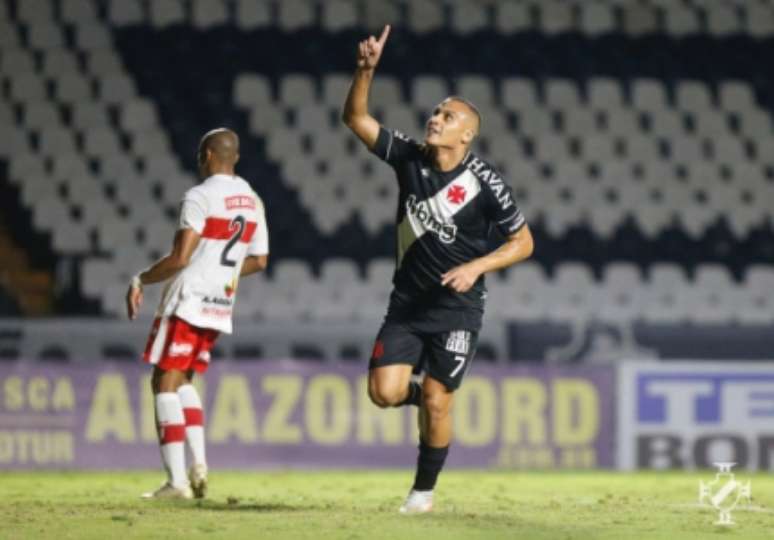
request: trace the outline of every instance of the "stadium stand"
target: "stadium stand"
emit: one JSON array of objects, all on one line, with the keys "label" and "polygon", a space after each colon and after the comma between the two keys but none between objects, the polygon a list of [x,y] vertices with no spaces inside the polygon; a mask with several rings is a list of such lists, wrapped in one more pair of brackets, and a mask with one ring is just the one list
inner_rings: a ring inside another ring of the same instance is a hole
[{"label": "stadium stand", "polygon": [[[502,320],[571,322],[581,320],[755,324],[774,323],[772,226],[769,209],[774,183],[773,81],[765,68],[774,34],[774,4],[765,0],[689,1],[391,1],[109,0],[60,0],[48,2],[5,2],[0,13],[0,70],[2,77],[0,152],[5,188],[29,214],[30,228],[48,236],[50,252],[77,265],[76,294],[61,310],[120,316],[129,274],[164,251],[171,240],[177,201],[195,179],[193,153],[201,133],[216,125],[228,125],[242,134],[242,171],[265,200],[271,225],[272,267],[269,277],[243,283],[239,316],[260,321],[351,321],[379,316],[386,301],[397,188],[390,170],[371,157],[338,120],[349,82],[353,44],[362,33],[390,21],[397,27],[372,90],[371,107],[381,121],[419,138],[426,114],[442,98],[454,92],[469,97],[482,109],[484,129],[476,150],[505,173],[529,219],[538,247],[534,261],[490,278],[490,314]],[[149,288],[149,305],[159,293]]]}]

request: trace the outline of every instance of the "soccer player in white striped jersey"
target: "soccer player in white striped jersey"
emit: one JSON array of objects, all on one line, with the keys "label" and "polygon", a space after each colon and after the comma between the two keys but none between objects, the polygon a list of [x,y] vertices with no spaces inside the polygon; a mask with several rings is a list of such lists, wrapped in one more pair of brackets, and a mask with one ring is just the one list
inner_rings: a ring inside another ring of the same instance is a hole
[{"label": "soccer player in white striped jersey", "polygon": [[[202,498],[206,495],[207,475],[201,399],[191,382],[195,372],[203,373],[209,365],[211,349],[219,333],[232,333],[232,313],[240,277],[265,270],[268,260],[268,234],[262,201],[245,180],[236,175],[234,169],[239,157],[239,139],[233,131],[222,128],[209,131],[201,140],[197,153],[198,171],[202,182],[185,193],[181,204],[179,225],[171,252],[133,278],[126,296],[129,318],[135,320],[143,297],[143,285],[166,282],[144,355],[144,361],[153,365],[152,387],[155,398],[156,418],[163,462],[168,474],[167,480],[158,490],[144,494],[144,498]],[[186,475],[185,444],[187,440],[194,462]]]}]

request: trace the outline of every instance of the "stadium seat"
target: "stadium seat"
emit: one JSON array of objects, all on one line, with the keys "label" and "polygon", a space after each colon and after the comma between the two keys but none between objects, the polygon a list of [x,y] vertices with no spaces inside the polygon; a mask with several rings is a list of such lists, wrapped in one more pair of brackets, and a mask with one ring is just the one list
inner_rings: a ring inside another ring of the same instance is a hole
[{"label": "stadium seat", "polygon": [[568,3],[555,0],[550,0],[545,2],[540,2],[537,6],[539,9],[539,26],[540,30],[548,35],[563,33],[569,31],[573,26],[573,5]]},{"label": "stadium seat", "polygon": [[592,36],[596,36],[611,33],[615,28],[616,22],[612,6],[594,3],[579,3],[580,13],[580,27],[585,34]]},{"label": "stadium seat", "polygon": [[51,125],[57,125],[61,124],[59,112],[50,101],[42,101],[40,102],[31,102],[25,103],[22,117],[25,125],[29,128],[39,130]]},{"label": "stadium seat", "polygon": [[330,2],[325,2],[322,6],[322,25],[325,30],[332,32],[337,32],[349,28],[357,27],[358,21],[357,5],[353,1],[347,0],[335,0]]},{"label": "stadium seat", "polygon": [[546,279],[541,267],[533,262],[524,262],[510,269],[504,279],[499,279],[496,275],[489,275],[487,285],[489,290],[487,298],[487,311],[492,315],[520,321],[534,321],[543,320],[547,315],[546,311],[549,303]]},{"label": "stadium seat", "polygon": [[62,21],[69,23],[76,23],[88,20],[93,20],[97,18],[97,11],[94,4],[91,0],[62,0],[60,7],[60,17]]},{"label": "stadium seat", "polygon": [[107,12],[109,22],[118,27],[134,25],[141,23],[144,19],[142,6],[139,0],[109,0]]},{"label": "stadium seat", "polygon": [[191,22],[194,27],[201,30],[205,30],[210,28],[227,24],[228,20],[228,12],[225,3],[220,0],[194,0],[192,4],[191,17]]},{"label": "stadium seat", "polygon": [[78,73],[68,73],[63,75],[56,81],[56,97],[63,103],[68,104],[87,101],[92,99],[93,95],[92,87],[89,80]]},{"label": "stadium seat", "polygon": [[[598,292],[580,300],[564,290],[565,277],[540,281],[560,300],[550,317],[564,321],[593,315],[587,304],[611,321],[646,315],[652,320],[693,320],[693,311],[721,302],[716,322],[736,318],[761,299],[740,293],[746,284],[729,286],[740,294],[716,298],[694,293],[716,281],[696,267],[724,249],[730,250],[723,264],[738,277],[767,233],[774,154],[770,86],[754,62],[761,39],[774,34],[771,2],[593,2],[404,2],[368,0],[257,2],[242,0],[162,0],[158,2],[57,0],[33,10],[26,1],[3,5],[0,20],[0,68],[3,100],[0,104],[0,155],[10,183],[19,188],[20,199],[50,231],[53,251],[86,257],[112,255],[117,248],[102,240],[97,230],[106,218],[120,215],[145,238],[139,250],[143,257],[167,248],[168,236],[151,228],[174,212],[182,192],[192,185],[191,141],[214,121],[239,128],[246,176],[278,179],[266,192],[268,209],[280,199],[302,216],[287,249],[322,261],[330,244],[359,265],[387,252],[397,190],[391,170],[374,159],[338,120],[350,80],[352,63],[329,61],[300,43],[330,38],[332,58],[360,25],[377,34],[386,21],[394,24],[393,44],[371,88],[371,109],[380,122],[419,138],[432,107],[453,91],[471,99],[483,112],[483,132],[475,150],[503,170],[536,232],[546,269],[574,259],[576,236],[588,239],[594,251],[579,257],[604,278],[592,286]],[[608,260],[629,249],[644,267],[663,256],[697,274],[671,305],[667,294],[645,301],[640,293],[653,283],[619,285]],[[357,294],[331,296],[331,309],[314,312],[295,299],[288,310],[307,317],[382,316],[389,286],[357,279]],[[219,67],[217,77],[196,92],[180,92],[196,79],[203,43],[217,37],[213,58],[246,45],[299,40],[281,56],[233,55]],[[521,303],[489,298],[500,316],[537,320],[548,315],[549,305],[529,290]],[[431,65],[400,48],[438,47],[438,62]],[[491,288],[508,296],[509,275],[491,278]],[[58,228],[41,217],[38,200],[63,222]],[[713,50],[712,63],[694,62],[695,50]],[[341,239],[352,233],[367,245],[362,252]],[[682,253],[669,242],[673,234],[691,248]],[[165,54],[190,50],[173,65]],[[314,69],[301,69],[309,53],[315,58]],[[361,307],[361,298],[379,299],[375,306]],[[122,307],[112,296],[106,303],[110,311]],[[454,42],[478,44],[459,52]],[[723,44],[733,39],[738,57]],[[517,43],[502,56],[491,52]],[[763,317],[754,306],[748,320]]]},{"label": "stadium seat", "polygon": [[599,320],[611,323],[630,322],[639,318],[641,313],[643,298],[645,294],[642,276],[638,268],[632,264],[626,263],[614,263],[605,267],[601,283],[600,298],[600,306],[595,315]]},{"label": "stadium seat", "polygon": [[110,75],[123,73],[124,71],[121,60],[115,52],[111,50],[91,50],[85,52],[84,55],[88,72],[95,76],[99,76],[100,80],[105,78]]},{"label": "stadium seat", "polygon": [[705,11],[708,32],[712,35],[721,38],[736,34],[740,32],[742,27],[737,11],[734,6],[726,5],[710,5]]},{"label": "stadium seat", "polygon": [[696,10],[691,7],[684,5],[676,4],[665,10],[665,29],[668,34],[678,38],[696,34],[700,31],[699,16]]},{"label": "stadium seat", "polygon": [[293,31],[313,25],[315,16],[313,3],[303,0],[287,0],[277,4],[278,10],[277,22],[280,28],[285,31]]},{"label": "stadium seat", "polygon": [[185,19],[185,13],[181,0],[157,0],[148,4],[149,14],[149,18],[152,25],[157,28],[162,28],[183,23]]},{"label": "stadium seat", "polygon": [[42,73],[50,78],[56,78],[69,73],[79,72],[78,60],[73,53],[63,48],[58,49],[50,49],[43,54]]},{"label": "stadium seat", "polygon": [[372,32],[380,32],[384,25],[389,24],[399,27],[404,23],[403,15],[400,3],[393,0],[362,0],[361,4],[364,11],[364,20],[366,27]]},{"label": "stadium seat", "polygon": [[500,32],[504,34],[511,34],[524,31],[532,27],[533,24],[530,5],[524,2],[498,2],[495,7],[495,28]]},{"label": "stadium seat", "polygon": [[443,6],[439,3],[426,0],[416,0],[406,4],[407,12],[407,24],[409,29],[413,32],[420,34],[439,29],[445,23],[444,19]]},{"label": "stadium seat", "polygon": [[421,76],[416,78],[412,82],[412,89],[411,93],[412,99],[412,104],[419,109],[429,114],[433,109],[437,105],[445,98],[449,96],[450,92],[446,81],[437,76]]},{"label": "stadium seat", "polygon": [[643,317],[646,321],[654,323],[679,323],[688,319],[688,309],[685,296],[688,286],[685,275],[678,267],[667,264],[656,264],[650,270],[643,310]]},{"label": "stadium seat", "polygon": [[771,324],[774,320],[774,275],[774,271],[766,265],[753,265],[747,271],[744,277],[743,285],[740,289],[739,294],[740,308],[737,315],[740,322],[748,324]]},{"label": "stadium seat", "polygon": [[99,81],[99,97],[105,103],[113,105],[125,102],[135,97],[137,92],[133,80],[127,76],[122,74],[117,73],[108,75]]},{"label": "stadium seat", "polygon": [[656,10],[651,6],[638,3],[628,3],[621,6],[622,12],[623,28],[626,33],[634,37],[640,36],[653,33],[658,29],[658,16]]},{"label": "stadium seat", "polygon": [[27,24],[46,23],[51,21],[54,19],[53,12],[53,3],[49,2],[19,2],[16,11],[16,18],[20,21]]},{"label": "stadium seat", "polygon": [[242,30],[249,30],[267,26],[272,21],[271,12],[272,5],[268,2],[256,2],[252,0],[237,0],[235,14],[235,22],[238,28]]},{"label": "stadium seat", "polygon": [[489,24],[485,5],[469,0],[461,0],[451,4],[451,28],[454,32],[464,36],[465,35],[485,29]]},{"label": "stadium seat", "polygon": [[755,3],[751,3],[745,7],[747,16],[745,30],[748,34],[756,38],[765,38],[774,35],[774,6],[760,2]]}]

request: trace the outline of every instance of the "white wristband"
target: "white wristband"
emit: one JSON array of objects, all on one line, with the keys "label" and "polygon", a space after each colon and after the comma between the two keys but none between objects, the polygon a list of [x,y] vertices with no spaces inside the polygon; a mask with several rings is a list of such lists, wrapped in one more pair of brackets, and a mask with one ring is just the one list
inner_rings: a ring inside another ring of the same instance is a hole
[{"label": "white wristband", "polygon": [[143,286],[142,282],[140,278],[140,274],[139,273],[135,275],[134,275],[131,280],[131,286],[132,288],[136,288],[142,290]]}]

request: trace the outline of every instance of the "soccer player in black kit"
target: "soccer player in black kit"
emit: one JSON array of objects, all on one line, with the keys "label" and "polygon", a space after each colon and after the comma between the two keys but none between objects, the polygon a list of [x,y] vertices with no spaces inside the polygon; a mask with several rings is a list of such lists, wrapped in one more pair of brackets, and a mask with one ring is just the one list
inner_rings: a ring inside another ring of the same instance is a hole
[{"label": "soccer player in black kit", "polygon": [[[368,390],[371,400],[379,407],[419,405],[420,441],[415,483],[399,512],[420,513],[431,511],[433,490],[448,453],[451,436],[451,410],[453,397],[474,356],[485,300],[484,274],[512,265],[529,257],[534,249],[531,234],[506,182],[493,168],[470,151],[471,143],[479,132],[481,118],[475,106],[461,97],[448,97],[439,104],[427,122],[423,144],[412,140],[398,131],[383,128],[368,112],[368,94],[373,77],[390,30],[387,25],[378,39],[373,36],[359,43],[356,72],[344,106],[343,121],[375,155],[393,167],[400,187],[397,220],[397,263],[387,315],[379,332],[370,361]],[[507,239],[497,250],[488,251],[488,239],[491,228],[496,227]],[[411,380],[413,369],[421,365],[426,373],[422,385]]]}]

